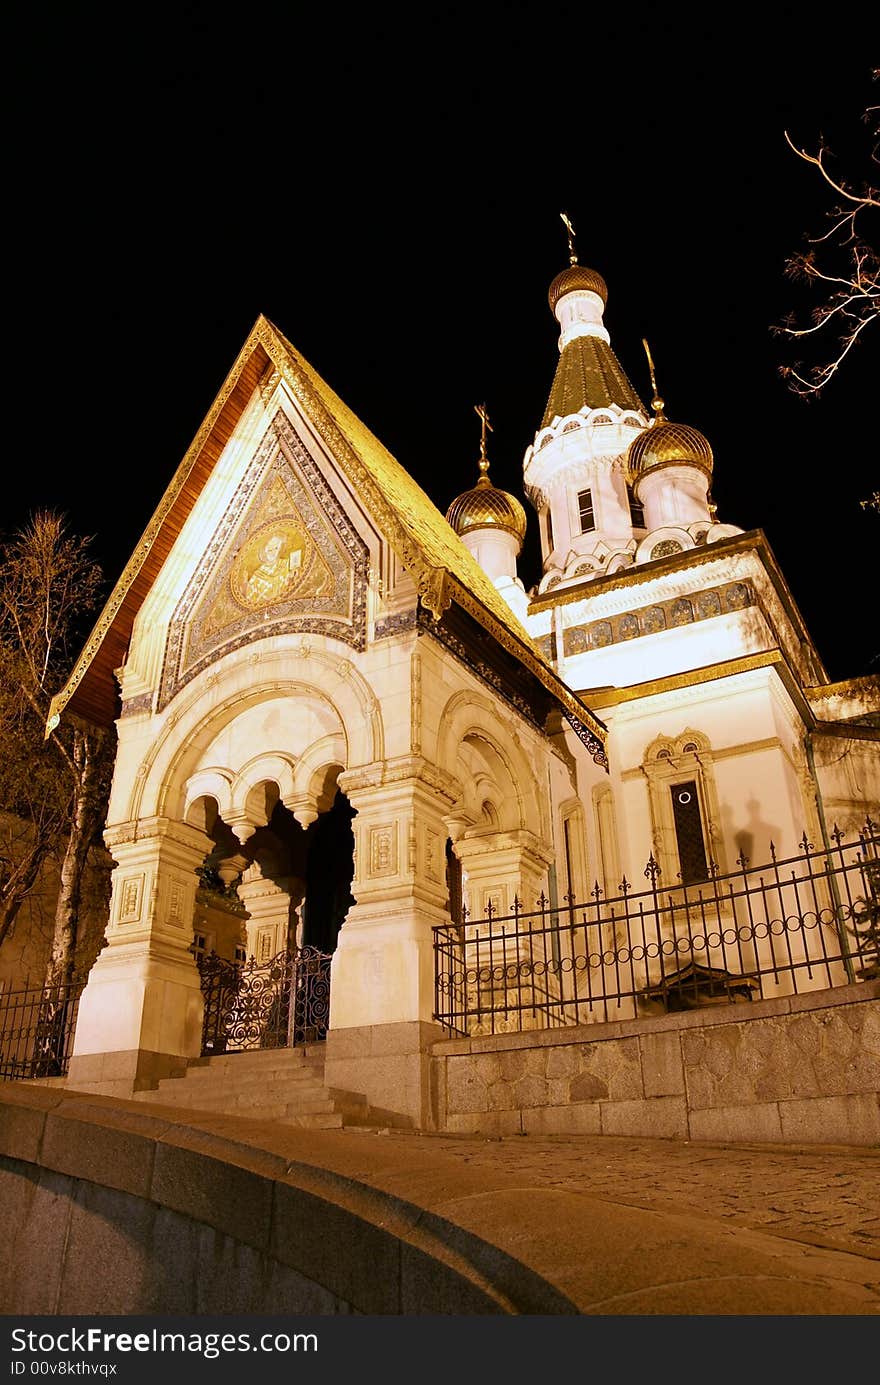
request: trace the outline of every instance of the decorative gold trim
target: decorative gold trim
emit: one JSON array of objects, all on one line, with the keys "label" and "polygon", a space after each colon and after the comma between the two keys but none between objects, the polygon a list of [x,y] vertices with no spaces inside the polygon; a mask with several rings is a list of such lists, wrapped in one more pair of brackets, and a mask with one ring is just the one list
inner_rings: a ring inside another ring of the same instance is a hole
[{"label": "decorative gold trim", "polygon": [[861,675],[831,683],[818,685],[806,685],[804,691],[809,698],[824,699],[835,696],[850,697],[857,696],[872,690],[880,697],[880,675],[870,675]]},{"label": "decorative gold trim", "polygon": [[[592,696],[597,705],[604,707],[616,705],[732,676],[762,668],[786,664],[780,649],[769,651],[704,666],[698,669],[653,680],[627,687],[593,691]],[[592,690],[585,690],[583,695],[589,695]]]},{"label": "decorative gold trim", "polygon": [[732,553],[760,549],[766,553],[766,541],[762,530],[753,530],[670,556],[623,568],[608,576],[588,578],[576,586],[541,594],[530,602],[527,613],[531,616],[552,607],[570,604],[600,593],[641,585],[667,573],[698,566],[728,556]]},{"label": "decorative gold trim", "polygon": [[778,648],[724,662],[719,662],[680,674],[672,675],[626,688],[583,690],[581,696],[590,695],[599,707],[605,708],[656,695],[695,686],[763,668],[770,668],[776,671],[806,728],[812,730],[829,724],[818,722],[804,694],[796,674],[791,668],[783,651]]},{"label": "decorative gold trim", "polygon": [[585,724],[604,745],[607,737],[607,728],[591,710],[558,679],[557,675],[510,631],[502,627],[495,628],[486,622],[492,620],[491,615],[473,594],[459,584],[454,578],[450,578],[450,584],[455,588],[455,601],[495,635],[502,647],[515,656],[569,712]]}]

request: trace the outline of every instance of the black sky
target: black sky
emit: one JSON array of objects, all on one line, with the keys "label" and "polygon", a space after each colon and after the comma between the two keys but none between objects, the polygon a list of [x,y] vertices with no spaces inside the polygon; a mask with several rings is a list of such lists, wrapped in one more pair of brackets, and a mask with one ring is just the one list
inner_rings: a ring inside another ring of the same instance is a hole
[{"label": "black sky", "polygon": [[[859,505],[877,486],[877,341],[869,338],[819,400],[808,405],[789,392],[777,369],[792,353],[769,329],[791,309],[805,316],[812,299],[783,272],[806,232],[822,232],[828,201],[815,174],[787,150],[782,131],[811,148],[824,133],[853,181],[867,178],[870,137],[861,115],[880,93],[871,79],[880,30],[871,6],[849,6],[805,33],[802,6],[745,7],[702,18],[688,7],[621,8],[617,19],[582,5],[481,5],[306,13],[301,5],[270,4],[249,10],[195,4],[137,10],[99,5],[12,6],[7,24],[7,329],[12,348],[2,530],[13,530],[38,506],[64,510],[74,531],[90,534],[109,581],[120,572],[259,313],[266,313],[444,509],[476,476],[479,428],[472,406],[485,400],[494,426],[489,448],[494,482],[521,493],[521,458],[540,421],[556,364],[558,332],[545,292],[567,259],[561,209],[575,221],[579,258],[606,277],[611,343],[642,398],[649,393],[641,337],[650,339],[668,415],[701,428],[715,448],[714,496],[720,521],[765,530],[833,680],[878,670],[876,575],[880,518]],[[520,572],[528,587],[538,578],[535,517]]]}]

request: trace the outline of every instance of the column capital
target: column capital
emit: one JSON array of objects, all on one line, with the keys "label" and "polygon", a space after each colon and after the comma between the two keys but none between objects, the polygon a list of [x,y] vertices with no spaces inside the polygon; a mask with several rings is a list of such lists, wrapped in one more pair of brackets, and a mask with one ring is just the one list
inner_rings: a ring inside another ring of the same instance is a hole
[{"label": "column capital", "polygon": [[403,756],[393,759],[350,768],[339,775],[338,786],[350,799],[355,807],[359,796],[381,791],[387,792],[399,787],[405,789],[420,786],[429,790],[452,805],[461,798],[462,786],[452,774],[421,756]]},{"label": "column capital", "polygon": [[157,816],[108,826],[103,833],[105,845],[114,859],[118,862],[124,857],[129,859],[138,855],[153,856],[157,854],[179,854],[184,857],[192,856],[198,865],[213,848],[213,840],[200,829],[181,821]]}]

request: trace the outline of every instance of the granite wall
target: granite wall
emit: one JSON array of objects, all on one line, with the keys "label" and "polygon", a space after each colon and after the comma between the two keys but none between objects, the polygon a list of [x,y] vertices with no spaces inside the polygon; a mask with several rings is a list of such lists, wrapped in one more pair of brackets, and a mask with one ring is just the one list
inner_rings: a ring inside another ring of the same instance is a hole
[{"label": "granite wall", "polygon": [[850,1145],[880,1145],[880,982],[873,981],[802,995],[639,1020],[439,1042],[432,1049],[432,1099],[435,1128],[448,1132],[488,1134],[533,1133],[582,1133],[716,1141],[816,1143]]}]

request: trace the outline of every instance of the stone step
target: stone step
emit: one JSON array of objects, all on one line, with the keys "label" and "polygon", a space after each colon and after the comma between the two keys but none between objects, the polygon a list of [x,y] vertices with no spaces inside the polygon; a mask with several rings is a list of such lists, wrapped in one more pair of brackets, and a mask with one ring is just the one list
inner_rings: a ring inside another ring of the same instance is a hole
[{"label": "stone step", "polygon": [[191,1060],[187,1068],[187,1073],[196,1074],[214,1072],[263,1070],[273,1068],[295,1069],[313,1066],[323,1066],[324,1053],[308,1053],[299,1049],[268,1049],[215,1055]]},{"label": "stone step", "polygon": [[313,1086],[301,1091],[291,1091],[290,1087],[282,1086],[266,1091],[203,1091],[183,1084],[175,1089],[141,1094],[141,1099],[151,1100],[160,1105],[174,1105],[178,1107],[193,1107],[205,1111],[249,1111],[282,1105],[298,1111],[330,1111],[334,1106],[334,1098],[329,1096],[323,1086]]},{"label": "stone step", "polygon": [[283,1115],[275,1118],[278,1124],[284,1125],[289,1127],[305,1129],[341,1129],[345,1123],[343,1115],[337,1112],[326,1116],[309,1114]]},{"label": "stone step", "polygon": [[223,1090],[244,1092],[274,1088],[282,1084],[294,1090],[315,1085],[323,1086],[322,1073],[310,1071],[295,1072],[273,1069],[268,1074],[254,1073],[227,1076],[216,1074],[196,1080],[188,1074],[182,1078],[164,1078],[159,1081],[158,1090],[162,1091],[177,1090],[181,1083],[189,1090],[204,1092]]},{"label": "stone step", "polygon": [[140,1100],[186,1109],[237,1116],[245,1119],[266,1120],[303,1129],[338,1129],[348,1125],[364,1127],[380,1123],[363,1095],[323,1086],[323,1050],[276,1049],[214,1055],[192,1060],[181,1074],[159,1080],[157,1088],[137,1094]]}]

